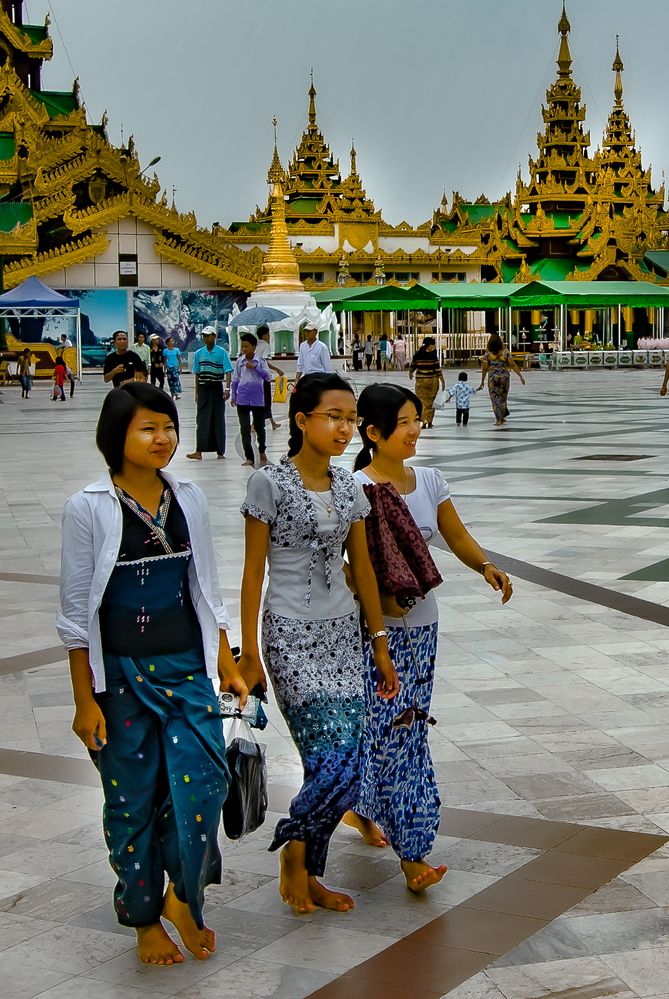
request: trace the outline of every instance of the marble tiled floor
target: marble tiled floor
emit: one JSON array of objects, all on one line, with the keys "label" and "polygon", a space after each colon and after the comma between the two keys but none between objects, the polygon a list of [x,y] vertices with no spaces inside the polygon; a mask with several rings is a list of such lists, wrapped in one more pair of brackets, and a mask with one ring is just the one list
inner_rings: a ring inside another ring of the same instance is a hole
[{"label": "marble tiled floor", "polygon": [[[111,878],[100,833],[100,797],[84,753],[69,729],[71,714],[66,663],[54,632],[60,515],[65,497],[98,475],[102,466],[92,438],[103,389],[98,375],[89,374],[72,401],[52,404],[43,385],[25,402],[14,387],[0,392],[0,837],[0,941],[3,995],[11,999],[145,998],[298,999],[314,994],[417,999],[462,999],[669,995],[669,846],[639,837],[649,850],[627,858],[618,875],[608,841],[562,860],[561,902],[536,931],[514,946],[512,933],[449,992],[453,956],[443,947],[443,974],[401,980],[373,970],[407,960],[442,968],[434,949],[478,907],[474,898],[547,856],[549,832],[565,823],[664,837],[669,831],[669,526],[664,459],[669,443],[669,402],[658,397],[659,372],[530,373],[525,390],[514,381],[509,425],[495,430],[484,394],[476,396],[469,428],[455,428],[453,409],[438,415],[434,430],[424,434],[417,461],[442,467],[461,515],[482,545],[513,567],[515,597],[506,609],[446,551],[435,552],[446,582],[439,592],[441,619],[432,747],[444,804],[462,816],[464,826],[446,811],[434,858],[449,863],[449,875],[424,900],[406,896],[394,857],[366,848],[345,828],[336,834],[328,876],[357,895],[359,908],[345,916],[322,912],[298,921],[277,899],[275,858],[266,851],[273,823],[299,782],[299,763],[282,721],[273,709],[267,738],[273,810],[264,829],[240,845],[225,843],[226,885],[211,891],[209,919],[219,931],[220,950],[210,962],[163,970],[137,968],[130,936],[115,923],[110,904]],[[183,445],[172,467],[196,479],[208,493],[223,590],[236,623],[242,542],[239,510],[246,475],[233,446],[235,415],[229,414],[230,445],[226,462],[185,460],[195,424],[190,385],[181,406]],[[463,820],[475,813],[535,819],[545,834],[538,841],[518,832],[489,842],[471,836]],[[286,446],[285,424],[270,440],[270,458],[278,457]],[[580,902],[571,894],[583,870],[590,872]],[[473,952],[455,935],[458,961]],[[430,942],[407,938],[425,926]],[[518,918],[535,919],[528,901]]]}]

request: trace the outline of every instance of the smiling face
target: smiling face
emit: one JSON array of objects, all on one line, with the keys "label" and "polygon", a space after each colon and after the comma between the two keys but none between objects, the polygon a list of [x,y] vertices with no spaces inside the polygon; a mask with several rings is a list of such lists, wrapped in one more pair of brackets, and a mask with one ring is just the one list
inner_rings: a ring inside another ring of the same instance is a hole
[{"label": "smiling face", "polygon": [[357,426],[357,414],[355,397],[352,392],[337,389],[324,391],[316,408],[310,414],[296,413],[296,423],[303,432],[305,442],[317,453],[331,457],[343,454],[352,438]]},{"label": "smiling face", "polygon": [[422,424],[414,403],[409,400],[398,411],[397,426],[388,438],[384,439],[376,427],[370,426],[367,431],[368,436],[374,443],[375,448],[379,455],[390,461],[405,461],[415,455],[417,442],[420,435]]},{"label": "smiling face", "polygon": [[156,412],[139,406],[128,426],[123,454],[124,466],[130,465],[141,468],[158,470],[165,467],[169,462],[176,448],[178,441],[175,425],[171,417],[166,414]]}]

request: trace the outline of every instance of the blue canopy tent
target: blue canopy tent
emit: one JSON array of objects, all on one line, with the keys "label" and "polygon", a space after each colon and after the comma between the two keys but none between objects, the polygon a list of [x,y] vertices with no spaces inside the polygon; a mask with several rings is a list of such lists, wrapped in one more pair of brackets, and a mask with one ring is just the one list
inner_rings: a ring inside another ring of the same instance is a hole
[{"label": "blue canopy tent", "polygon": [[80,300],[66,296],[51,288],[35,277],[31,276],[14,288],[0,295],[0,318],[43,318],[68,317],[75,320],[75,330],[77,365],[77,378],[81,378],[82,367],[81,348],[81,323]]}]

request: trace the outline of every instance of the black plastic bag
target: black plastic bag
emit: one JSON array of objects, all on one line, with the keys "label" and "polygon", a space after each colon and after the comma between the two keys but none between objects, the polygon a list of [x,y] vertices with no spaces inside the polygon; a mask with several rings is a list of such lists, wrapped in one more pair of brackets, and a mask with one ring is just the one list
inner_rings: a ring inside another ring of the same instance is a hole
[{"label": "black plastic bag", "polygon": [[226,836],[233,841],[258,829],[264,822],[268,804],[265,746],[258,743],[253,731],[247,722],[238,718],[226,718],[223,723],[226,743],[226,757],[231,777],[231,781],[223,808],[223,825]]}]

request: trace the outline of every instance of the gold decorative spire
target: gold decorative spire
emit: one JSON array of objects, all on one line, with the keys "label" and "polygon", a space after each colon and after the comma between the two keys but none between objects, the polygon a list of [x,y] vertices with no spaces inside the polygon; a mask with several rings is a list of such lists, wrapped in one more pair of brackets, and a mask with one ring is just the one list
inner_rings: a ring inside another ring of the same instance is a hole
[{"label": "gold decorative spire", "polygon": [[274,131],[274,149],[272,161],[267,175],[268,184],[273,184],[276,182],[283,184],[284,178],[284,172],[279,158],[277,146],[277,119],[275,115],[272,120]]},{"label": "gold decorative spire", "polygon": [[623,94],[622,73],[624,67],[619,50],[619,36],[616,34],[616,55],[613,63],[612,68],[616,75],[615,78],[614,93],[616,104],[616,106],[621,107]]},{"label": "gold decorative spire", "polygon": [[357,176],[357,170],[356,159],[357,155],[354,143],[354,139],[352,137],[352,143],[350,153],[350,177]]},{"label": "gold decorative spire", "polygon": [[263,261],[261,279],[256,291],[304,291],[304,286],[300,280],[299,267],[288,238],[283,184],[285,175],[278,156],[276,136],[276,116],[273,120],[274,132],[274,154],[267,181],[271,186],[270,202],[271,210],[271,224],[269,246]]},{"label": "gold decorative spire", "polygon": [[315,101],[316,94],[317,92],[314,86],[313,67],[310,72],[310,76],[311,84],[308,92],[309,98],[309,108],[308,115],[309,129],[317,129],[317,121]]},{"label": "gold decorative spire", "polygon": [[571,27],[566,11],[565,0],[563,0],[562,14],[558,26],[558,30],[561,36],[560,47],[557,62],[559,69],[559,78],[570,78],[571,72],[572,60],[569,47],[568,37]]}]

